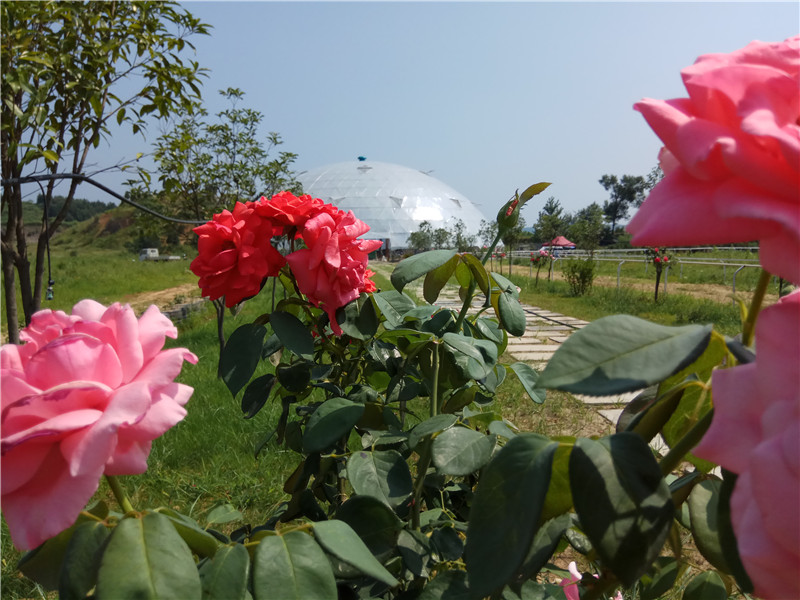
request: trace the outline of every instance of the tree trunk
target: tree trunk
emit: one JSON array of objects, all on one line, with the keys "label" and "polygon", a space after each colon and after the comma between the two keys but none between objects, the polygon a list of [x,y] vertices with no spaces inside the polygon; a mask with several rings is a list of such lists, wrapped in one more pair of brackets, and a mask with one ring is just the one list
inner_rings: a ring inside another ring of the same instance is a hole
[{"label": "tree trunk", "polygon": [[10,343],[19,344],[18,315],[15,288],[15,277],[13,257],[6,251],[5,244],[2,250],[2,265],[3,277],[4,299],[6,310],[8,341]]}]

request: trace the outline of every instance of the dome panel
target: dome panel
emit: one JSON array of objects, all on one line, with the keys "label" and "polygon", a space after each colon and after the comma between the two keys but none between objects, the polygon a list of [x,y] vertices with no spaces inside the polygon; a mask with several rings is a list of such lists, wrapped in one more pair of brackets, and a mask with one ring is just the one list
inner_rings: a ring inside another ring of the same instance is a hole
[{"label": "dome panel", "polygon": [[333,164],[309,170],[297,176],[305,193],[334,204],[343,210],[352,210],[356,216],[370,226],[370,231],[364,237],[371,239],[390,239],[392,249],[407,248],[409,234],[418,230],[421,222],[427,220],[433,228],[452,228],[458,219],[462,220],[469,235],[477,235],[484,216],[475,204],[458,192],[437,179],[423,172],[399,165],[370,161],[353,161]]}]

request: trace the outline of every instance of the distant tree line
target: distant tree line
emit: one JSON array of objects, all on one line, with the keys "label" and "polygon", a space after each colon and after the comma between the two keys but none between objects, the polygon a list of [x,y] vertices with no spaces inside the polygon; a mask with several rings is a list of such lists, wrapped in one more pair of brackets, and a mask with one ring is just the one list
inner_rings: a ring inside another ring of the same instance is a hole
[{"label": "distant tree line", "polygon": [[[596,201],[574,213],[565,212],[559,200],[552,196],[547,199],[539,212],[536,223],[529,229],[521,217],[516,227],[506,232],[501,239],[506,251],[537,245],[545,245],[558,236],[566,237],[580,248],[592,252],[602,246],[627,245],[626,237],[619,232],[619,225],[628,219],[631,209],[639,208],[649,191],[664,175],[656,165],[646,177],[629,175],[603,175],[599,180],[600,185],[609,193],[609,198],[602,205]],[[419,230],[409,235],[409,247],[417,251],[444,248],[456,248],[460,251],[472,250],[478,241],[485,247],[493,241],[497,233],[497,224],[493,221],[482,220],[478,236],[466,236],[463,222],[457,221],[453,229],[440,228],[434,229],[427,220],[420,224]]]},{"label": "distant tree line", "polygon": [[[85,199],[75,198],[68,205],[63,222],[78,222],[87,220],[98,214],[102,213],[116,207],[114,203],[106,203],[98,201],[90,201]],[[48,201],[47,214],[49,218],[53,218],[60,214],[68,200],[65,196],[54,196]],[[36,203],[43,211],[45,206],[45,197],[40,193],[37,197]]]}]

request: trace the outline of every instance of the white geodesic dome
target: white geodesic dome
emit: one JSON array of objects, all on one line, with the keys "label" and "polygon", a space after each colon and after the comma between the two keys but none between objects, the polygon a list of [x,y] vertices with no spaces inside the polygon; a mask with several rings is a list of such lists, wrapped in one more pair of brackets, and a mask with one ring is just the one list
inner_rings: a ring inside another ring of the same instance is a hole
[{"label": "white geodesic dome", "polygon": [[463,222],[468,235],[478,235],[481,220],[485,218],[477,206],[463,195],[427,173],[399,165],[365,160],[337,163],[313,169],[300,173],[297,178],[303,187],[303,192],[333,204],[343,210],[352,210],[358,218],[370,226],[370,231],[362,237],[370,239],[389,239],[392,249],[407,248],[409,234],[418,230],[422,221],[428,221],[434,229],[441,228],[452,229],[459,218]]}]

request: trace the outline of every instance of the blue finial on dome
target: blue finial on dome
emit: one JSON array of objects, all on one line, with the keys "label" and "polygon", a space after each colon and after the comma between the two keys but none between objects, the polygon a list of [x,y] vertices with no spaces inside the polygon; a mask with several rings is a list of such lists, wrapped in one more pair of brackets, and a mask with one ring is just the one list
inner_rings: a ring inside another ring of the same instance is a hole
[{"label": "blue finial on dome", "polygon": [[366,161],[366,157],[364,156],[359,156],[357,157],[359,162],[363,162]]}]

